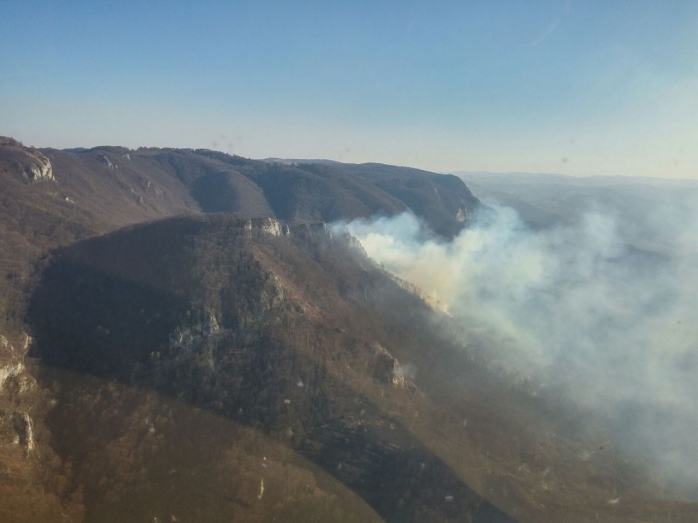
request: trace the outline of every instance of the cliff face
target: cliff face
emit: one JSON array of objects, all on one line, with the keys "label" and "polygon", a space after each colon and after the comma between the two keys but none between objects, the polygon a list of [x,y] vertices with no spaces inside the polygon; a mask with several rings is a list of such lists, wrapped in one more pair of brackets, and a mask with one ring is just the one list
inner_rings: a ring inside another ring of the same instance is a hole
[{"label": "cliff face", "polygon": [[5,137],[0,137],[0,156],[18,175],[31,182],[54,181],[53,170],[50,160],[41,152],[37,149],[24,147],[21,143],[11,138]]}]

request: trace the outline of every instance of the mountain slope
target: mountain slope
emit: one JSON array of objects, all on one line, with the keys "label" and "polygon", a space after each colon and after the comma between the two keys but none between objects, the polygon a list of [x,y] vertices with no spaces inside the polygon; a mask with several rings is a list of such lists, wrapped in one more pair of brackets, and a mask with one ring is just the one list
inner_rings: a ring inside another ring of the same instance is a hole
[{"label": "mountain slope", "polygon": [[30,521],[54,520],[58,513],[72,514],[75,519],[80,509],[79,493],[66,497],[65,484],[62,469],[71,465],[54,454],[45,418],[49,406],[45,389],[36,380],[38,367],[26,366],[25,355],[32,342],[24,318],[29,296],[37,281],[36,262],[51,249],[110,232],[122,227],[172,216],[219,212],[233,213],[245,216],[281,216],[297,220],[317,219],[332,220],[401,212],[408,207],[375,185],[347,172],[319,173],[297,168],[290,169],[205,150],[163,149],[128,149],[120,147],[102,147],[59,151],[26,147],[12,138],[0,138],[0,287],[0,459],[14,472],[0,479],[0,504],[10,512],[0,514],[7,521],[21,514]]},{"label": "mountain slope", "polygon": [[[453,184],[444,175],[422,172],[418,175],[429,180],[423,187],[402,193],[384,187],[376,180],[353,172],[354,167],[309,165],[302,167],[256,161],[207,150],[99,147],[91,149],[59,150],[29,148],[10,138],[0,137],[0,183],[4,189],[0,202],[0,331],[14,337],[21,327],[18,317],[33,261],[45,250],[134,224],[177,215],[207,212],[228,212],[250,217],[276,217],[288,220],[346,220],[378,214],[393,215],[409,209],[426,219],[435,230],[452,237],[480,203],[475,199],[431,201],[428,207],[414,194],[432,193],[434,183]],[[463,182],[457,190],[469,194]]]},{"label": "mountain slope", "polygon": [[[573,440],[561,435],[560,420],[584,414],[548,406],[500,380],[472,352],[454,343],[446,333],[454,326],[365,257],[349,238],[334,238],[322,223],[290,225],[270,219],[245,219],[221,215],[179,218],[134,227],[56,251],[33,297],[28,319],[36,336],[35,354],[49,364],[152,391],[207,409],[284,444],[360,495],[381,517],[389,521],[588,521],[600,514],[604,521],[634,522],[649,514],[663,514],[666,521],[693,521],[695,507],[651,500],[638,482],[638,474],[613,455],[598,450],[598,440]],[[622,510],[607,503],[611,494],[624,498]],[[596,457],[583,462],[576,457],[586,452]]]},{"label": "mountain slope", "polygon": [[[368,311],[345,300],[327,270],[330,263],[344,283],[342,293],[352,297],[376,291],[377,269],[367,271],[351,261],[351,253],[319,226],[288,227],[267,218],[253,221],[214,215],[205,218],[168,220],[89,241],[61,251],[47,270],[29,312],[40,356],[45,363],[151,388],[172,397],[210,409],[285,442],[353,489],[389,521],[466,521],[481,514],[499,512],[472,490],[375,400],[385,395],[403,412],[418,408],[424,401],[411,401],[418,389],[401,375],[399,363],[369,332],[384,329],[379,322],[368,320]],[[384,276],[397,293],[407,294]]]},{"label": "mountain slope", "polygon": [[580,409],[552,397],[536,396],[510,376],[499,375],[488,366],[485,342],[463,347],[451,334],[469,329],[432,309],[411,288],[372,263],[350,237],[334,238],[323,222],[397,213],[409,209],[448,239],[461,229],[479,203],[457,178],[406,168],[373,164],[259,162],[208,150],[99,148],[73,151],[36,150],[6,138],[0,141],[0,177],[5,190],[0,201],[0,240],[4,245],[0,300],[0,517],[4,521],[175,521],[327,521],[566,521],[696,521],[695,506],[658,498],[656,486],[642,480],[640,465],[624,463]]}]

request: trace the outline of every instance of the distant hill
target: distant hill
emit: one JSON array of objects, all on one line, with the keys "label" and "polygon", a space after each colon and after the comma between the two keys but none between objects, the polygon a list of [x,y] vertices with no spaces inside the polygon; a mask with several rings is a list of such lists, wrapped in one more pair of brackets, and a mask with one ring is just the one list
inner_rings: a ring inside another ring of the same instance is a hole
[{"label": "distant hill", "polygon": [[682,227],[692,219],[698,196],[698,181],[635,177],[577,177],[549,174],[521,173],[464,173],[457,173],[485,204],[500,204],[515,209],[524,221],[533,227],[542,229],[578,222],[586,213],[596,212],[612,216],[616,222],[618,233],[625,242],[635,248],[664,255],[672,255],[675,248],[671,242],[676,236],[675,228]]}]

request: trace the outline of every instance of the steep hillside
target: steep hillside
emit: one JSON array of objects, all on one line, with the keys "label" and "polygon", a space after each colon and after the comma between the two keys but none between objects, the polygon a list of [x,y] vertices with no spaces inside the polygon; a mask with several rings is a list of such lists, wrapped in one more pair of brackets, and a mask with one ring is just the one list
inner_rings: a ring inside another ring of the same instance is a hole
[{"label": "steep hillside", "polygon": [[[361,496],[386,521],[587,521],[600,517],[605,521],[642,522],[641,515],[664,514],[664,521],[693,521],[694,507],[649,500],[636,474],[610,450],[598,451],[599,439],[574,440],[564,437],[556,424],[563,416],[553,403],[535,400],[492,375],[473,352],[454,344],[445,333],[453,325],[370,261],[349,238],[334,238],[322,223],[290,225],[270,219],[244,219],[212,214],[205,217],[177,218],[124,230],[55,252],[32,299],[28,318],[37,339],[34,354],[47,364],[149,390],[203,408],[286,446]],[[125,493],[91,489],[82,480],[100,473],[99,465],[79,454],[79,436],[60,428],[68,416],[94,417],[93,404],[86,401],[83,415],[66,409],[49,423],[57,452],[78,471],[66,493],[90,491],[86,504],[87,515],[128,502]],[[134,467],[143,466],[143,478],[129,476],[128,493],[154,477],[139,456],[146,441],[134,440]],[[106,446],[119,445],[122,429],[101,436]],[[126,407],[105,403],[117,420]],[[109,396],[98,384],[89,397]],[[224,511],[209,520],[222,522],[231,516]],[[587,452],[595,458],[582,461],[576,457]],[[622,508],[607,501],[621,496]],[[73,389],[57,383],[58,390]]]},{"label": "steep hillside", "polygon": [[[0,332],[10,336],[17,336],[25,289],[29,283],[31,264],[46,250],[128,225],[173,215],[200,212],[199,206],[180,182],[164,171],[150,168],[150,164],[138,158],[128,159],[129,153],[124,149],[113,148],[78,153],[29,149],[10,139],[2,139],[0,147],[0,183],[3,187],[0,206]],[[45,176],[37,176],[32,173],[39,170],[40,162],[45,166]]]},{"label": "steep hillside", "polygon": [[[46,416],[51,404],[45,386],[36,380],[40,368],[26,365],[25,356],[32,343],[24,318],[29,296],[37,281],[36,264],[49,250],[113,231],[122,227],[177,215],[223,212],[252,217],[282,216],[291,219],[331,220],[400,212],[408,207],[373,184],[344,171],[321,173],[264,163],[204,150],[146,149],[132,150],[120,147],[64,150],[27,148],[12,138],[0,138],[0,295],[0,461],[6,467],[0,477],[0,519],[4,521],[56,521],[61,513],[77,522],[83,509],[81,489],[70,491],[71,463],[55,454]],[[58,434],[64,424],[72,425],[69,412],[64,412],[62,421],[51,427]],[[142,246],[129,254],[140,258]],[[250,512],[243,519],[254,519]]]},{"label": "steep hillside", "polygon": [[[458,233],[480,203],[457,177],[377,164],[259,162],[208,150],[99,148],[60,151],[30,149],[11,139],[0,139],[0,271],[0,521],[366,521],[583,522],[596,520],[638,523],[651,519],[678,523],[698,520],[694,505],[661,498],[661,487],[643,478],[643,463],[626,463],[582,409],[554,397],[533,394],[526,384],[501,374],[488,363],[486,342],[452,334],[469,328],[430,308],[409,285],[394,278],[368,258],[352,237],[332,237],[326,222],[412,211],[447,239]],[[464,347],[454,340],[470,339],[473,345]]]},{"label": "steep hillside", "polygon": [[453,236],[480,202],[472,198],[454,199],[456,193],[470,194],[463,183],[437,198],[435,185],[452,186],[452,180],[442,175],[420,172],[423,183],[411,178],[414,187],[406,191],[395,190],[385,182],[355,173],[352,166],[290,166],[256,161],[207,150],[99,147],[91,149],[60,150],[28,148],[10,138],[0,138],[0,183],[4,188],[0,204],[0,331],[14,338],[22,329],[17,315],[22,308],[31,265],[40,254],[48,249],[111,231],[129,225],[176,215],[206,212],[225,212],[251,217],[276,217],[288,220],[314,220],[329,221],[371,216],[375,214],[392,215],[409,209],[423,217],[438,231]]},{"label": "steep hillside", "polygon": [[[268,219],[254,221],[213,216],[203,219],[175,219],[93,240],[57,253],[33,299],[29,314],[36,337],[37,354],[46,363],[157,390],[166,395],[213,410],[284,442],[360,494],[383,517],[393,521],[467,521],[470,515],[495,510],[465,484],[374,399],[386,394],[402,411],[417,408],[422,401],[411,402],[418,389],[400,373],[399,361],[366,330],[382,328],[344,300],[322,263],[335,266],[348,297],[376,291],[376,273],[362,271],[336,246],[321,225],[302,225],[291,228]],[[405,473],[418,470],[425,466],[422,476]],[[123,256],[138,251],[139,257]],[[408,490],[413,495],[400,501]]]}]

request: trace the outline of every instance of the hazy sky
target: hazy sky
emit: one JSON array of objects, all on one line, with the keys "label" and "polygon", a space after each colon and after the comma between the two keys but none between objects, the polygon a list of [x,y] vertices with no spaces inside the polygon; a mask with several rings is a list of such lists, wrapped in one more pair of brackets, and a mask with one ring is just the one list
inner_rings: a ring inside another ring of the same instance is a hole
[{"label": "hazy sky", "polygon": [[347,161],[377,161],[441,170],[560,172],[570,174],[611,174],[698,178],[698,2],[672,0],[532,1],[307,1],[136,2],[0,0],[0,134],[11,135],[30,145],[64,147],[100,145],[206,147],[252,157],[330,158]]}]

